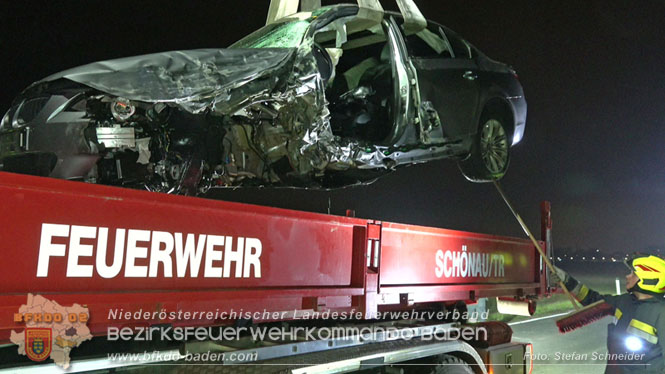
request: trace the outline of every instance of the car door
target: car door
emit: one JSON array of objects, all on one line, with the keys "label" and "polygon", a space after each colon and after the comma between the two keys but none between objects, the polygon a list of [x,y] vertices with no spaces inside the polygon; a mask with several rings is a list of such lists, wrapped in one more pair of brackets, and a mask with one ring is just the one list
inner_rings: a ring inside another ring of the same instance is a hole
[{"label": "car door", "polygon": [[479,97],[478,68],[472,57],[469,47],[463,40],[448,30],[444,31],[442,27],[429,21],[428,27],[415,34],[405,35],[401,28],[410,57],[417,74],[420,96],[421,114],[426,106],[432,107],[437,111],[443,133],[439,135],[446,141],[460,141],[476,131],[476,113]]}]

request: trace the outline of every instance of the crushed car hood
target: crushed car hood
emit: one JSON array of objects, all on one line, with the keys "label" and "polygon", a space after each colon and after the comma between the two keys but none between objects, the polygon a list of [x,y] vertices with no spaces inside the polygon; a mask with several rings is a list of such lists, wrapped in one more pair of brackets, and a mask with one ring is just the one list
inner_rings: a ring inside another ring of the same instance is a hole
[{"label": "crushed car hood", "polygon": [[208,108],[213,111],[220,112],[227,110],[246,97],[249,92],[236,89],[250,82],[261,81],[250,89],[253,92],[274,88],[279,82],[277,71],[290,68],[289,62],[295,54],[296,49],[205,49],[165,52],[124,58],[92,63],[51,75],[36,84],[64,78],[82,84],[111,95],[144,102],[169,102],[191,113],[200,113]]}]

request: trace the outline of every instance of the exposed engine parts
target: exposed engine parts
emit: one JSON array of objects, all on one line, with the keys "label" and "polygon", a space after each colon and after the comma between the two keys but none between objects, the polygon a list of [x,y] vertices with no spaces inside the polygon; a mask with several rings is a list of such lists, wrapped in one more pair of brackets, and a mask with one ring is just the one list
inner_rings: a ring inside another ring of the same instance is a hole
[{"label": "exposed engine parts", "polygon": [[[87,111],[90,115],[90,122],[85,132],[90,151],[98,154],[99,160],[83,179],[88,182],[148,189],[154,191],[173,193],[196,194],[212,187],[223,187],[237,185],[242,182],[251,184],[253,179],[260,179],[260,183],[280,181],[277,173],[271,166],[287,155],[288,137],[283,130],[269,122],[278,114],[265,103],[259,103],[244,109],[234,116],[193,115],[163,103],[150,104],[135,102],[122,98],[113,98],[103,95],[87,97]],[[284,175],[291,170],[287,160],[281,171]]]}]

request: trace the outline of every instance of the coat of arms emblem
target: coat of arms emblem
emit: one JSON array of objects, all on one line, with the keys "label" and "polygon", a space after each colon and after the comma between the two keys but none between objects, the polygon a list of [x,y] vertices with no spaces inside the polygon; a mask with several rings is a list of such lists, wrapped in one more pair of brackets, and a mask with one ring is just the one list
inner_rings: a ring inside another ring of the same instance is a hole
[{"label": "coat of arms emblem", "polygon": [[26,344],[25,348],[26,354],[32,361],[42,361],[49,357],[52,347],[52,328],[25,328],[25,340]]}]

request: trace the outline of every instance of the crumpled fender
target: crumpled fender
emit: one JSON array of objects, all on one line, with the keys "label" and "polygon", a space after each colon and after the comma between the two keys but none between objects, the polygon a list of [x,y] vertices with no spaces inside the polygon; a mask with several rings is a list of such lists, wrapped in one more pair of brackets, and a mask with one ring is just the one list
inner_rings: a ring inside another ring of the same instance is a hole
[{"label": "crumpled fender", "polygon": [[64,78],[91,87],[104,93],[137,101],[172,103],[190,113],[199,113],[207,109],[220,112],[232,105],[233,99],[241,100],[240,96],[246,97],[248,92],[235,96],[232,91],[258,79],[264,81],[259,90],[275,87],[280,79],[277,70],[290,68],[288,63],[295,54],[295,49],[205,49],[164,52],[97,62],[66,70],[52,75],[34,84],[36,85]]}]

